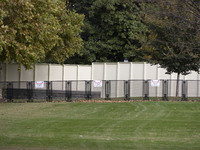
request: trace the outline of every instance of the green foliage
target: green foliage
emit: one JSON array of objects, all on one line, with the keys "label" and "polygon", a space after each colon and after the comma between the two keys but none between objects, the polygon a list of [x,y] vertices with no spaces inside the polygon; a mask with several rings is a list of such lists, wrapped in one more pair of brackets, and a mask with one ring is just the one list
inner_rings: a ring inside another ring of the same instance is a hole
[{"label": "green foliage", "polygon": [[71,5],[73,9],[76,9],[78,13],[82,13],[86,15],[85,22],[85,26],[83,30],[82,37],[84,41],[84,47],[81,52],[82,52],[82,56],[79,56],[66,62],[75,63],[88,63],[102,61],[123,61],[126,56],[130,61],[138,60],[138,57],[136,55],[139,51],[145,40],[146,36],[147,28],[142,22],[142,3],[130,1],[118,0],[90,0],[92,1],[84,0],[80,1],[73,0]]},{"label": "green foliage", "polygon": [[[180,2],[177,0],[173,0],[168,5],[164,5],[162,1],[155,4],[159,4],[157,8],[155,8],[155,13],[151,13],[146,20],[149,28],[151,29],[146,45],[143,48],[145,52],[144,58],[148,61],[154,64],[158,64],[162,67],[167,69],[167,73],[171,74],[171,73],[175,72],[176,73],[185,75],[189,73],[193,70],[199,72],[200,62],[200,54],[199,50],[200,46],[199,37],[199,29],[192,23],[196,20],[193,20],[191,14],[187,13],[187,8],[185,4]],[[190,15],[190,20],[185,21],[184,17],[185,18],[189,18],[187,17]],[[182,17],[179,17],[180,13]]]},{"label": "green foliage", "polygon": [[83,15],[79,15],[72,11],[66,10],[65,6],[65,2],[58,0],[37,0],[39,1],[31,0],[27,1],[11,0],[2,0],[0,4],[0,57],[0,61],[4,62],[5,61],[8,63],[14,60],[16,63],[24,65],[27,69],[32,67],[31,66],[33,63],[42,61],[45,57],[53,61],[58,63],[62,63],[76,52],[81,48],[81,39],[79,36],[81,29],[83,19]]}]

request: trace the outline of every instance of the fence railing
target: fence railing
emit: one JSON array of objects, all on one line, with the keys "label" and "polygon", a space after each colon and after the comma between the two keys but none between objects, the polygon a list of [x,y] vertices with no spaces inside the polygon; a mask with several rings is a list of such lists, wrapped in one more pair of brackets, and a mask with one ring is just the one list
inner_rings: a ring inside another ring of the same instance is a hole
[{"label": "fence railing", "polygon": [[0,84],[1,94],[3,98],[11,101],[16,100],[26,100],[30,102],[37,100],[48,101],[58,101],[62,100],[69,101],[84,99],[99,99],[99,100],[103,99],[108,100],[113,99],[118,100],[189,100],[200,100],[200,80],[179,80],[178,97],[176,94],[177,80],[105,80],[101,81],[97,80],[82,81],[78,80],[73,80],[71,81],[41,81],[33,82],[35,81],[21,82],[1,82]]}]

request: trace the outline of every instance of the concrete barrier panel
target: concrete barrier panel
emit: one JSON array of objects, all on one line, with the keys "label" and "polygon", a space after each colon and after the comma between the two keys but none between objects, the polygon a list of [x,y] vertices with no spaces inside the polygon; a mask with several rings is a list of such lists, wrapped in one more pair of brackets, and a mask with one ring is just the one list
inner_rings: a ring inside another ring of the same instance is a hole
[{"label": "concrete barrier panel", "polygon": [[20,76],[21,79],[19,80],[24,81],[34,81],[34,69],[30,69],[26,70],[22,65],[21,68],[21,73],[20,71],[21,77]]},{"label": "concrete barrier panel", "polygon": [[62,80],[63,72],[63,66],[62,65],[58,65],[52,64],[54,65],[50,65],[50,70],[49,68],[50,71],[49,76],[49,80],[52,81],[60,80],[61,81]]},{"label": "concrete barrier panel", "polygon": [[130,73],[131,69],[130,68],[131,64],[129,63],[119,63],[119,71],[118,69],[119,75],[118,80],[125,80],[130,79]]},{"label": "concrete barrier panel", "polygon": [[117,76],[118,70],[117,72],[118,67],[117,63],[106,63],[106,67],[105,72],[106,70],[105,80],[117,80]]},{"label": "concrete barrier panel", "polygon": [[35,81],[48,81],[49,79],[49,65],[45,64],[38,64],[36,65],[35,66]]},{"label": "concrete barrier panel", "polygon": [[171,78],[171,75],[170,74],[166,74],[166,69],[160,68],[159,66],[158,71],[159,75],[158,77],[159,79],[163,79],[166,80]]},{"label": "concrete barrier panel", "polygon": [[132,66],[132,70],[131,68],[132,74],[131,72],[132,75],[131,80],[134,80],[137,79],[135,80],[140,79],[138,80],[144,79],[144,72],[145,74],[144,70],[145,68],[144,67],[144,63],[133,63]]},{"label": "concrete barrier panel", "polygon": [[78,66],[76,65],[64,65],[64,80],[77,80],[77,72]]},{"label": "concrete barrier panel", "polygon": [[157,65],[146,64],[145,71],[145,75],[146,77],[144,78],[149,79],[158,79],[158,69]]},{"label": "concrete barrier panel", "polygon": [[103,80],[104,79],[104,75],[105,69],[104,71],[105,67],[105,63],[93,63],[92,67],[93,71],[92,69],[93,73],[93,80]]},{"label": "concrete barrier panel", "polygon": [[[174,73],[170,75],[166,74],[166,69],[161,68],[157,65],[151,65],[144,62],[121,62],[117,63],[94,63],[91,65],[67,65],[43,64],[35,64],[35,70],[27,70],[22,66],[21,72],[18,72],[18,64],[4,64],[1,74],[1,81],[48,81],[57,80],[61,81],[66,80],[139,80],[156,79],[173,80],[177,80],[177,75],[178,74]],[[182,80],[199,80],[200,77],[198,73],[192,71],[190,75],[185,76],[181,75],[180,78]]]},{"label": "concrete barrier panel", "polygon": [[18,65],[14,64],[9,64],[7,65],[6,80],[9,81],[19,81],[20,80],[19,76]]},{"label": "concrete barrier panel", "polygon": [[86,66],[80,65],[78,68],[78,80],[91,80],[91,69],[92,71],[91,66]]}]

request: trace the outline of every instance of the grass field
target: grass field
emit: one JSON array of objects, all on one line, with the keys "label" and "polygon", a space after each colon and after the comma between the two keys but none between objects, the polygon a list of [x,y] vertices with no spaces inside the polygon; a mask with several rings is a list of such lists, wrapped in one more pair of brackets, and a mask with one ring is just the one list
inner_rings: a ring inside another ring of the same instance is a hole
[{"label": "grass field", "polygon": [[200,102],[141,102],[119,103],[67,103],[63,102],[61,103],[0,103],[0,149],[11,150],[46,150],[48,149],[53,150],[55,149],[60,150],[64,149],[71,150],[155,150],[200,150]]}]

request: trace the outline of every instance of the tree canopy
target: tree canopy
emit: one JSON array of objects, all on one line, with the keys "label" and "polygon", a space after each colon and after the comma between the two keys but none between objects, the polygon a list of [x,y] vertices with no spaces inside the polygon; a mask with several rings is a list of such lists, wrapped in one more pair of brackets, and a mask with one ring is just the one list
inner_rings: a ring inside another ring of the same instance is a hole
[{"label": "tree canopy", "polygon": [[[200,18],[198,18],[194,12],[198,12],[190,8],[196,8],[197,10],[200,8],[198,3],[194,0],[182,0],[184,1],[176,0],[167,1],[163,0],[153,1],[149,0],[154,3],[152,9],[148,9],[146,17],[146,22],[150,30],[150,31],[146,45],[144,45],[143,50],[145,54],[144,59],[153,64],[159,64],[162,68],[166,68],[168,74],[177,73],[177,83],[179,79],[180,74],[186,75],[190,73],[191,71],[195,71],[199,72],[200,62],[200,44],[199,40],[200,32],[199,24]],[[177,96],[178,94],[178,83],[177,84]]]},{"label": "tree canopy", "polygon": [[84,16],[76,13],[74,11],[70,11],[66,9],[65,4],[62,0],[30,0],[24,1],[20,0],[1,0],[0,5],[0,61],[9,63],[10,62],[15,61],[16,63],[24,65],[27,69],[31,67],[32,64],[42,61],[47,57],[47,61],[51,61],[59,63],[64,63],[65,60],[73,55],[74,53],[79,51],[82,45],[82,40],[80,37],[81,27],[83,23]]},{"label": "tree canopy", "polygon": [[[188,74],[192,70],[199,71],[200,61],[199,62],[200,54],[200,45],[199,38],[200,32],[199,25],[200,17],[199,19],[191,12],[187,11],[188,7],[188,3],[177,0],[173,0],[169,2],[165,1],[159,1],[153,2],[159,6],[156,11],[146,16],[146,19],[149,29],[151,29],[151,35],[150,33],[148,44],[144,47],[144,51],[148,52],[144,56],[147,60],[152,63],[158,64],[162,67],[167,69],[168,73],[174,72],[180,74]],[[196,1],[191,0],[196,5],[199,9],[199,5],[194,2]]]},{"label": "tree canopy", "polygon": [[147,26],[143,24],[141,16],[143,15],[142,8],[144,4],[139,2],[128,0],[89,0],[71,0],[71,8],[76,10],[79,13],[83,13],[85,16],[83,33],[81,35],[84,41],[84,47],[81,52],[82,52],[82,56],[77,56],[66,62],[71,63],[85,63],[109,61],[114,62],[118,61],[122,61],[126,58],[131,61],[139,60],[139,56],[138,58],[137,55],[146,38]]}]

